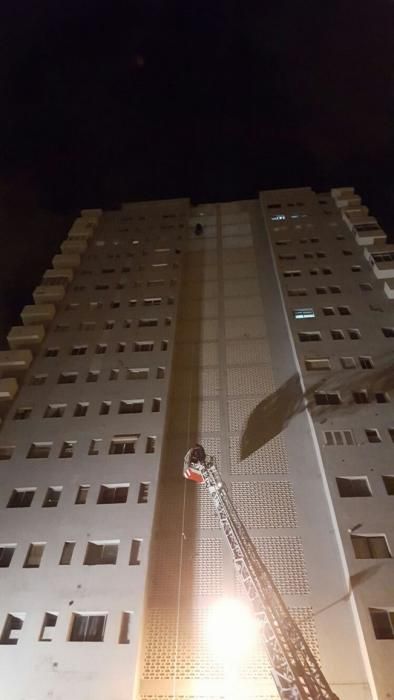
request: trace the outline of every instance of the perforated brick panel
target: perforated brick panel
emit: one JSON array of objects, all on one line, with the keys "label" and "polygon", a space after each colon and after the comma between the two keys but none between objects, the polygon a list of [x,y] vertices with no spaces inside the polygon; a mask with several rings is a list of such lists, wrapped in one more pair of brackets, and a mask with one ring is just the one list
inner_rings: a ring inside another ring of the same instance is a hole
[{"label": "perforated brick panel", "polygon": [[210,496],[202,486],[197,488],[195,509],[196,515],[196,526],[203,528],[220,528],[220,523]]},{"label": "perforated brick panel", "polygon": [[249,222],[249,213],[246,211],[239,211],[239,204],[234,205],[231,203],[225,203],[220,205],[221,207],[221,217],[222,225],[232,224],[232,225],[245,223]]},{"label": "perforated brick panel", "polygon": [[236,263],[238,264],[246,262],[250,262],[255,263],[256,259],[254,250],[251,246],[250,248],[243,249],[239,251],[223,250],[223,254],[222,258],[224,263]]},{"label": "perforated brick panel", "polygon": [[233,236],[250,235],[251,233],[251,228],[249,223],[234,223],[232,224],[224,224],[222,227],[222,233],[223,237],[229,236]]},{"label": "perforated brick panel", "polygon": [[259,289],[257,281],[255,277],[244,279],[240,279],[224,280],[223,286],[224,292],[225,297],[232,297],[247,296],[258,295]]},{"label": "perforated brick panel", "polygon": [[180,319],[177,325],[177,340],[182,341],[194,340],[207,341],[216,340],[218,336],[218,323],[217,319],[202,319],[198,321],[188,320],[182,320]]},{"label": "perforated brick panel", "polygon": [[233,483],[231,487],[235,506],[246,527],[274,528],[286,527],[296,527],[295,497],[290,483],[286,481],[276,481],[274,482],[247,482]]},{"label": "perforated brick panel", "polygon": [[192,399],[191,401],[187,400],[176,402],[171,413],[171,428],[174,434],[191,432],[206,433],[212,432],[220,430],[220,414],[218,401],[211,399],[202,399],[200,400]]},{"label": "perforated brick panel", "polygon": [[187,251],[183,255],[183,269],[188,271],[190,267],[194,267],[204,265],[213,265],[217,263],[218,256],[216,251],[205,251],[195,252],[191,253]]},{"label": "perforated brick panel", "polygon": [[273,578],[274,582],[282,594],[295,595],[304,595],[309,593],[304,556],[301,538],[297,537],[272,537],[252,538],[259,555],[267,567]]},{"label": "perforated brick panel", "polygon": [[217,297],[218,295],[218,285],[216,281],[206,281],[202,283],[193,281],[186,281],[182,286],[181,294],[187,295],[190,299],[199,299]]},{"label": "perforated brick panel", "polygon": [[198,237],[188,241],[188,249],[191,251],[198,251],[198,252],[202,251],[215,250],[217,246],[217,238],[202,238]]},{"label": "perforated brick panel", "polygon": [[231,399],[228,401],[229,415],[229,427],[231,432],[244,430],[248,420],[259,401],[259,396],[254,398],[245,398]]},{"label": "perforated brick panel", "polygon": [[271,363],[271,357],[268,342],[262,338],[261,340],[241,341],[234,342],[229,341],[226,345],[226,349],[227,365],[256,365],[260,363]]},{"label": "perforated brick panel", "polygon": [[227,339],[250,338],[261,338],[266,336],[266,327],[262,316],[252,317],[228,318],[225,321],[225,335]]},{"label": "perforated brick panel", "polygon": [[207,342],[205,343],[179,343],[175,348],[175,355],[174,360],[177,367],[189,367],[197,365],[204,367],[214,366],[218,364],[218,345],[214,342]]},{"label": "perforated brick panel", "polygon": [[[227,369],[227,373],[228,395],[258,395],[260,399],[274,391],[274,381],[271,368],[267,365],[256,365],[252,367],[231,367]],[[231,408],[237,410],[233,403]],[[257,401],[253,404],[256,405]]]},{"label": "perforated brick panel", "polygon": [[143,672],[143,680],[153,679],[169,679],[175,677],[182,680],[193,679],[221,679],[223,675],[223,669],[220,663],[216,663],[213,656],[208,649],[204,635],[204,630],[206,623],[207,611],[202,609],[186,610],[181,611],[177,651],[175,655],[176,635],[176,609],[152,608],[147,612],[146,629],[146,637]]},{"label": "perforated brick panel", "polygon": [[201,318],[218,318],[218,301],[215,297],[211,299],[193,300],[184,299],[181,303],[179,310],[179,318],[188,320],[193,319],[197,320]]},{"label": "perforated brick panel", "polygon": [[230,437],[230,471],[232,475],[263,474],[288,474],[288,461],[286,447],[280,434],[271,440],[244,460],[240,461],[240,441],[238,437]]},{"label": "perforated brick panel", "polygon": [[229,249],[237,249],[248,248],[253,244],[253,240],[251,235],[247,235],[243,236],[229,236],[223,239],[223,247]]},{"label": "perforated brick panel", "polygon": [[256,267],[254,263],[250,262],[245,262],[241,263],[225,263],[223,266],[223,276],[224,280],[233,280],[247,278],[255,278],[256,274]]},{"label": "perforated brick panel", "polygon": [[312,652],[319,663],[320,663],[320,654],[315,622],[312,607],[294,607],[290,609],[290,613],[296,623],[300,628],[302,633]]},{"label": "perforated brick panel", "polygon": [[190,579],[192,583],[192,594],[199,595],[223,595],[223,563],[222,540],[210,538],[198,540],[194,543],[194,550],[191,554],[190,565]]},{"label": "perforated brick panel", "polygon": [[225,299],[224,305],[225,307],[225,315],[229,317],[246,316],[263,316],[263,307],[261,299],[258,295],[253,297],[249,297],[237,299],[238,298]]},{"label": "perforated brick panel", "polygon": [[190,264],[185,271],[185,277],[189,280],[199,280],[197,281],[206,280],[217,280],[217,265],[201,265],[195,266]]}]

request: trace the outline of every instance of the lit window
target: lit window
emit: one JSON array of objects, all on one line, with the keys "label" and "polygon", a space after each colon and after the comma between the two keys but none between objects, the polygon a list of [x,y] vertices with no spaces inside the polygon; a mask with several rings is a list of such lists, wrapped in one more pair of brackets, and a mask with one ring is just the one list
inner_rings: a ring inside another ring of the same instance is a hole
[{"label": "lit window", "polygon": [[315,313],[313,309],[314,308],[300,308],[298,309],[293,309],[293,315],[295,319],[306,319],[315,318]]}]

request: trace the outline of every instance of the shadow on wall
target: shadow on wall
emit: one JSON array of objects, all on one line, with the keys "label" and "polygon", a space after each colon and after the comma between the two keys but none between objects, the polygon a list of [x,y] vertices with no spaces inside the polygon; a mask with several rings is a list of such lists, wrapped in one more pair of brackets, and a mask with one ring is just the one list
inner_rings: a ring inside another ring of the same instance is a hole
[{"label": "shadow on wall", "polygon": [[332,406],[324,406],[316,405],[315,392],[338,393],[346,391],[350,394],[349,398],[335,406],[336,415],[340,412],[356,413],[358,405],[354,400],[352,392],[366,391],[369,395],[394,391],[394,364],[391,353],[380,358],[378,369],[352,371],[349,375],[349,380],[344,382],[344,371],[336,372],[314,384],[304,392],[301,386],[299,375],[295,374],[271,394],[258,403],[248,418],[242,436],[240,446],[240,457],[241,461],[248,457],[271,440],[285,429],[292,417],[300,413],[307,408],[315,418],[322,422],[331,414]]}]

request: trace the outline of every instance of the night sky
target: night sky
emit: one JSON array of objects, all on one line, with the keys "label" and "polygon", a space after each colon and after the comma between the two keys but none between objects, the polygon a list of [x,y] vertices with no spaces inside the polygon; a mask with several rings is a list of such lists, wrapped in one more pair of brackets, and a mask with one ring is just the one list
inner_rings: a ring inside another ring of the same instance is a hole
[{"label": "night sky", "polygon": [[196,202],[255,197],[259,189],[310,185],[319,190],[353,183],[388,233],[394,232],[394,2],[390,0],[358,0],[319,2],[308,0],[277,0],[252,3],[229,0],[145,0],[124,2],[19,0],[2,4],[0,15],[0,149],[1,238],[0,287],[1,294],[0,325],[7,330],[24,303],[29,303],[32,290],[81,207],[117,207],[122,201],[187,196]]}]

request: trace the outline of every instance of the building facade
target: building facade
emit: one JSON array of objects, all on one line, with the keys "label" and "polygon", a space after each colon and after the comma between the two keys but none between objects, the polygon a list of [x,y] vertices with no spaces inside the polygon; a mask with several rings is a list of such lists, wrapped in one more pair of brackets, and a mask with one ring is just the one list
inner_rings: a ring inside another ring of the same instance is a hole
[{"label": "building facade", "polygon": [[[222,595],[243,595],[213,507],[204,488],[182,479],[182,462],[188,447],[199,441],[215,457],[236,506],[256,546],[340,700],[379,700],[394,694],[391,666],[394,648],[393,494],[394,391],[393,350],[394,246],[387,245],[385,234],[350,187],[318,195],[308,188],[263,192],[257,200],[194,206],[186,199],[124,204],[119,211],[83,210],[23,312],[22,323],[8,333],[9,350],[0,353],[3,420],[1,431],[0,666],[6,700],[127,700],[210,700],[226,697],[226,663],[208,647],[204,629],[211,604]],[[273,700],[277,695],[264,654],[257,645],[238,668],[237,696],[256,700]]]}]

